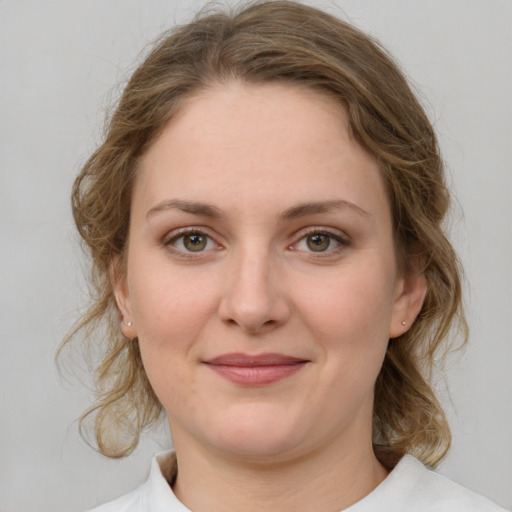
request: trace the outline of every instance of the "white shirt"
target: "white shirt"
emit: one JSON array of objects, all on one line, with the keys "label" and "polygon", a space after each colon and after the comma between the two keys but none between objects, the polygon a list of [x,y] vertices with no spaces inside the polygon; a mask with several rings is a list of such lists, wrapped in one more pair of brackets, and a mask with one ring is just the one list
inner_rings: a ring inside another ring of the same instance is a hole
[{"label": "white shirt", "polygon": [[[424,467],[422,463],[410,455],[405,455],[383,482],[368,495],[345,510],[345,512],[505,512],[505,510],[487,499]],[[155,456],[152,461],[150,476],[146,482],[132,492],[88,512],[192,512],[181,503],[174,494],[164,475],[172,475],[176,472],[174,452],[163,452]]]}]

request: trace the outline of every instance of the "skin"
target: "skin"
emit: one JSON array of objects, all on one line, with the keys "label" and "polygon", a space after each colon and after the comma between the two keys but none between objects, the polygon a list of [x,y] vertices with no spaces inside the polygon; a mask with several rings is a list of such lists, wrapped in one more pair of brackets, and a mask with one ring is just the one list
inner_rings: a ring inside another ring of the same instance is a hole
[{"label": "skin", "polygon": [[[156,394],[167,411],[180,471],[173,491],[193,511],[263,510],[342,510],[371,492],[387,475],[371,450],[373,389],[390,338],[403,334],[419,312],[427,288],[423,275],[405,276],[397,269],[389,201],[377,163],[350,137],[345,109],[317,92],[282,84],[250,85],[234,82],[202,91],[175,116],[141,160],[133,195],[125,276],[115,283],[116,296],[123,323],[124,336],[138,337],[145,368]],[[233,352],[247,354],[278,353],[308,361],[293,375],[267,385],[238,385],[218,374],[203,362],[219,355]],[[190,252],[190,231],[204,233],[202,250]],[[313,235],[329,245],[325,251],[314,251]],[[314,202],[317,207],[297,208]]]}]

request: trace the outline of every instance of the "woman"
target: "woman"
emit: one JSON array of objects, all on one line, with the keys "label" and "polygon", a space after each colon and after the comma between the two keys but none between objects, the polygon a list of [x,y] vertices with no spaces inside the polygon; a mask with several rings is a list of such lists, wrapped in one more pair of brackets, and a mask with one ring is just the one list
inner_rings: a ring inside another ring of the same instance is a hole
[{"label": "woman", "polygon": [[96,510],[100,511],[207,510],[350,510],[357,512],[380,510],[501,510],[497,506],[424,468],[436,466],[450,447],[450,428],[427,379],[437,353],[446,348],[448,331],[455,324],[465,333],[457,256],[440,228],[449,204],[435,133],[399,70],[377,43],[351,26],[320,11],[291,1],[256,3],[234,14],[206,14],[165,36],[132,77],[111,120],[104,143],[91,157],[74,184],[73,205],[76,224],[91,252],[97,296],[72,335],[106,325],[105,354],[97,373],[99,396],[92,412],[99,452],[112,457],[125,456],[136,446],[140,430],[156,422],[162,410],[166,411],[176,452],[156,456],[149,481],[136,491]]}]

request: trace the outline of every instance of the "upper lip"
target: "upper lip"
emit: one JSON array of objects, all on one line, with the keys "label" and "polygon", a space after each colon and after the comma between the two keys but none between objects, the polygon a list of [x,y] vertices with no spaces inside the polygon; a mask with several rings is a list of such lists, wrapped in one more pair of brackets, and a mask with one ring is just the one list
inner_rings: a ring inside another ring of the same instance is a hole
[{"label": "upper lip", "polygon": [[278,353],[267,353],[256,355],[252,355],[241,353],[226,353],[204,361],[205,364],[224,366],[240,366],[242,367],[257,366],[290,365],[308,362],[308,360]]}]

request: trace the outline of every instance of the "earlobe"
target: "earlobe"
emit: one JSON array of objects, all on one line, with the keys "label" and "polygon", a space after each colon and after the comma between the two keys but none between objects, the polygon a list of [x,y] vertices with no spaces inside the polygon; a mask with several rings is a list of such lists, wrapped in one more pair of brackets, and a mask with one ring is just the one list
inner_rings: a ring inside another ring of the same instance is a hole
[{"label": "earlobe", "polygon": [[124,337],[129,339],[133,339],[137,337],[137,332],[133,320],[131,304],[128,288],[126,274],[126,270],[119,258],[114,259],[109,267],[109,275],[114,295],[116,311],[117,310],[120,322],[120,329]]},{"label": "earlobe", "polygon": [[121,332],[125,338],[129,339],[130,340],[137,338],[137,334],[136,329],[132,321],[130,320],[131,321],[122,320],[121,323]]},{"label": "earlobe", "polygon": [[390,324],[389,337],[394,338],[399,337],[409,330],[422,308],[427,293],[428,285],[425,275],[422,271],[420,274],[407,277],[405,276],[400,278],[397,284],[395,301],[393,305],[393,310]]}]

